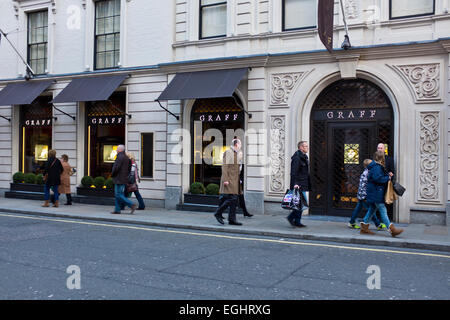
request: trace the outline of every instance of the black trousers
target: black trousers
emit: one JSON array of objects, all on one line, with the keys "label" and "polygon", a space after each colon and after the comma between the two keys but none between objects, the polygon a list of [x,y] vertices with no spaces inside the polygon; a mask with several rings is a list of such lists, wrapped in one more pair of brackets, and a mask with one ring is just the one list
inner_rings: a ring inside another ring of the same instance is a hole
[{"label": "black trousers", "polygon": [[228,221],[236,221],[236,209],[238,201],[238,195],[232,194],[224,194],[220,196],[221,200],[218,209],[217,209],[215,214],[220,215],[229,207],[230,209],[228,217]]},{"label": "black trousers", "polygon": [[[244,214],[247,215],[248,213],[245,202],[244,194],[239,194],[238,197],[237,205],[242,209]],[[219,207],[222,205],[225,200],[225,195],[220,195],[219,200]]]}]

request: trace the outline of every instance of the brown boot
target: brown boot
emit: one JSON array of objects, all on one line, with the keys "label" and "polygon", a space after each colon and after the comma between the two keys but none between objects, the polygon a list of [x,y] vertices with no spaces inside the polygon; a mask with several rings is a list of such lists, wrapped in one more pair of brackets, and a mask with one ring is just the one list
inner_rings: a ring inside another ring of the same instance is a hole
[{"label": "brown boot", "polygon": [[389,226],[389,232],[390,232],[392,237],[394,237],[402,233],[404,230],[400,228],[396,228],[392,223]]},{"label": "brown boot", "polygon": [[45,200],[44,205],[43,203],[42,207],[49,207],[49,200]]},{"label": "brown boot", "polygon": [[54,207],[59,207],[59,200],[56,200],[53,206]]},{"label": "brown boot", "polygon": [[369,224],[365,224],[364,222],[361,222],[361,225],[360,234],[367,234],[374,235],[375,233],[369,230]]}]

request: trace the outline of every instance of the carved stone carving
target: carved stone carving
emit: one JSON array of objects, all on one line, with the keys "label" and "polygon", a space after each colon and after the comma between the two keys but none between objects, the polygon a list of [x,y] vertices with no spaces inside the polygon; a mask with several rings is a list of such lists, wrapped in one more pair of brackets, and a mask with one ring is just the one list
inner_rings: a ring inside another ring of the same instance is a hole
[{"label": "carved stone carving", "polygon": [[439,146],[440,142],[439,127],[439,112],[421,112],[419,118],[420,125],[419,132],[420,147],[419,154],[418,191],[418,201],[434,201],[439,200]]},{"label": "carved stone carving", "polygon": [[432,101],[441,100],[440,87],[440,63],[433,63],[431,64],[409,65],[397,65],[393,67],[406,81],[413,93],[416,102]]},{"label": "carved stone carving", "polygon": [[282,194],[285,190],[285,121],[285,116],[270,116],[270,147],[269,152],[270,156],[269,185],[269,192]]},{"label": "carved stone carving", "polygon": [[348,19],[357,19],[358,17],[358,12],[357,1],[353,0],[346,0],[344,5],[346,17]]},{"label": "carved stone carving", "polygon": [[271,105],[287,105],[288,100],[291,92],[294,88],[297,83],[305,77],[308,72],[298,72],[294,73],[289,73],[273,74],[271,77]]}]

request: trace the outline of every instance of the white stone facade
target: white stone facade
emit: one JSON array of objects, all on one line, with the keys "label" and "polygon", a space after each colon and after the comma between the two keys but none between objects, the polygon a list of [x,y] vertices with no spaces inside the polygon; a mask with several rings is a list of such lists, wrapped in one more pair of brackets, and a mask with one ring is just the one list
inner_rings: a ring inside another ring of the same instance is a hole
[{"label": "white stone facade", "polygon": [[[178,72],[247,67],[251,68],[236,91],[252,118],[246,117],[245,130],[255,135],[245,143],[247,169],[245,185],[250,207],[260,214],[278,210],[280,198],[289,186],[290,158],[300,140],[310,140],[310,115],[315,100],[326,86],[340,79],[362,78],[373,82],[383,90],[392,104],[394,115],[395,160],[398,180],[408,190],[395,207],[395,220],[403,222],[445,223],[446,204],[450,202],[450,149],[449,145],[450,103],[450,5],[449,0],[435,1],[435,14],[401,19],[389,19],[389,0],[343,0],[353,49],[346,51],[339,49],[345,34],[339,1],[335,1],[334,53],[330,55],[319,40],[316,28],[290,31],[282,31],[282,0],[227,0],[227,37],[199,40],[199,0],[144,1],[134,0],[121,0],[121,26],[120,69],[93,71],[93,56],[94,0],[5,0],[0,2],[0,28],[5,31],[21,53],[26,57],[26,12],[45,8],[49,10],[48,76],[56,81],[46,93],[55,96],[74,78],[111,73],[126,73],[130,75],[120,87],[127,92],[127,112],[133,116],[127,121],[126,142],[128,150],[140,155],[140,133],[155,132],[154,178],[142,180],[141,194],[154,205],[172,207],[181,201],[190,184],[189,165],[175,163],[170,155],[177,152],[188,160],[191,156],[190,144],[179,135],[180,129],[188,130],[193,100],[163,102],[164,106],[181,117],[179,121],[161,109],[155,100]],[[67,153],[79,171],[72,179],[73,186],[80,183],[84,169],[84,104],[70,103],[57,106],[76,117],[76,121],[55,111],[56,120],[53,133],[53,146],[60,153]],[[7,189],[13,173],[18,170],[18,106],[0,106],[0,114],[11,119],[11,123],[0,118],[0,143],[1,155],[0,188]],[[0,89],[8,83],[23,79],[26,68],[3,39],[0,46]],[[258,129],[267,129],[263,136]]]}]

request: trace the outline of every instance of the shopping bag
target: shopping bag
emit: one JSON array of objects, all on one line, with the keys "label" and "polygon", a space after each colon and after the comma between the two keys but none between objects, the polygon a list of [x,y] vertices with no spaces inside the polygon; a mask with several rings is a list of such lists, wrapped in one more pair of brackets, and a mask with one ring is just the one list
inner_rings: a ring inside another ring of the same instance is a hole
[{"label": "shopping bag", "polygon": [[282,201],[281,206],[284,209],[291,210],[291,205],[293,190],[291,190],[287,189]]},{"label": "shopping bag", "polygon": [[404,187],[397,182],[393,184],[393,188],[395,193],[399,196],[402,196],[406,190]]},{"label": "shopping bag", "polygon": [[391,180],[389,180],[387,186],[385,196],[385,203],[387,204],[391,204],[396,200],[398,200],[398,196],[394,191],[393,185]]}]

